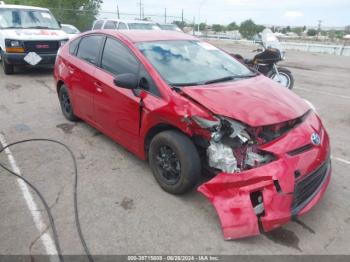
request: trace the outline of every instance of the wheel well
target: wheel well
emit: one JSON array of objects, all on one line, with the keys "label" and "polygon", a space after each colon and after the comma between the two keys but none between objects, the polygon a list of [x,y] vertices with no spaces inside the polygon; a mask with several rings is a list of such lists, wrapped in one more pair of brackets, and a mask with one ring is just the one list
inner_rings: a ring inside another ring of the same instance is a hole
[{"label": "wheel well", "polygon": [[57,94],[59,94],[60,89],[62,86],[63,84],[64,86],[64,82],[61,80],[59,80],[57,84],[56,90],[57,88]]},{"label": "wheel well", "polygon": [[148,157],[148,152],[150,145],[151,142],[154,137],[161,132],[169,130],[176,130],[182,133],[183,133],[180,129],[174,126],[167,124],[158,124],[150,129],[147,134],[145,138],[144,147],[146,154],[147,159]]}]

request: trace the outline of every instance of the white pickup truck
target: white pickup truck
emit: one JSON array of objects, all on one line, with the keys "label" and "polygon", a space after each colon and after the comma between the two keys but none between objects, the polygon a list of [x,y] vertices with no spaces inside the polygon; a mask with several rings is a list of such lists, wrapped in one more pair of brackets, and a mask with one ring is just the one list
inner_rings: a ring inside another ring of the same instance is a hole
[{"label": "white pickup truck", "polygon": [[59,23],[48,9],[36,7],[16,5],[7,5],[0,1],[0,58],[3,68],[5,74],[14,74],[14,66],[25,65],[35,66],[40,64],[47,65],[53,65],[59,48],[68,41],[68,35],[62,31]]}]

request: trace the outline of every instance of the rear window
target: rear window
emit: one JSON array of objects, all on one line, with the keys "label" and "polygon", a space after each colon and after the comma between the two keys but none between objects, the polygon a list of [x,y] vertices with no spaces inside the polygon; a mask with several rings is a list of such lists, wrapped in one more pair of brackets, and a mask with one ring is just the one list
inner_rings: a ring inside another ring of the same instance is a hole
[{"label": "rear window", "polygon": [[116,29],[116,25],[115,21],[107,21],[105,25],[104,24],[104,29]]},{"label": "rear window", "polygon": [[103,20],[100,20],[96,22],[93,27],[93,30],[101,29],[104,22]]},{"label": "rear window", "polygon": [[129,29],[134,30],[160,30],[160,29],[156,24],[148,23],[128,23]]},{"label": "rear window", "polygon": [[127,27],[125,23],[121,22],[120,22],[118,26],[119,31],[120,30],[127,29]]}]

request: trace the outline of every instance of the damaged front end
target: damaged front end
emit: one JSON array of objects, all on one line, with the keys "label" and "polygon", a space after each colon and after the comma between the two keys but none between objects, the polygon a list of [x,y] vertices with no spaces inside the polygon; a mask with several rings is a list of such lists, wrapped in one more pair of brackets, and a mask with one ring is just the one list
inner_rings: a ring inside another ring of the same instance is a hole
[{"label": "damaged front end", "polygon": [[[269,231],[286,223],[293,218],[306,212],[321,198],[328,184],[331,170],[329,158],[329,141],[328,136],[319,119],[313,112],[309,111],[300,118],[282,123],[263,127],[250,127],[240,122],[221,116],[215,116],[212,121],[193,116],[192,120],[202,129],[207,131],[204,136],[207,143],[200,143],[208,170],[215,176],[211,179],[197,189],[210,200],[216,209],[220,219],[225,239],[235,239],[259,234],[260,230]],[[314,146],[310,142],[310,135],[316,132],[321,135],[321,145]],[[297,189],[303,185],[311,191],[305,193],[305,189]],[[317,173],[313,179],[308,178],[315,172]]]}]

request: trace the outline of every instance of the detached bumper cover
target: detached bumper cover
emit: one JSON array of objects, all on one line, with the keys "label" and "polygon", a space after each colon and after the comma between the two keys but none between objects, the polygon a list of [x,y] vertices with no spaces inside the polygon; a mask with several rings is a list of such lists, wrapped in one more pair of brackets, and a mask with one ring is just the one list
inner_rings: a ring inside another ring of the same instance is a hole
[{"label": "detached bumper cover", "polygon": [[[29,53],[5,53],[3,54],[3,58],[8,64],[17,65],[29,65],[26,61],[25,63],[24,57]],[[57,52],[53,53],[45,54],[38,54],[42,59],[38,65],[54,65],[57,54]]]},{"label": "detached bumper cover", "polygon": [[[331,168],[329,145],[329,138],[320,121],[316,115],[312,114],[305,122],[278,140],[265,145],[262,149],[275,155],[277,160],[259,168],[249,170],[236,174],[220,173],[211,180],[199,187],[198,191],[205,195],[214,206],[220,219],[225,239],[236,239],[260,234],[260,224],[265,232],[270,231],[309,211],[321,198],[325,192],[330,180]],[[259,216],[255,213],[251,198],[251,193],[260,191],[263,199],[264,213]],[[301,150],[297,155],[287,154],[310,143],[310,135],[315,132],[321,134],[321,145],[309,147],[306,151]]]}]

